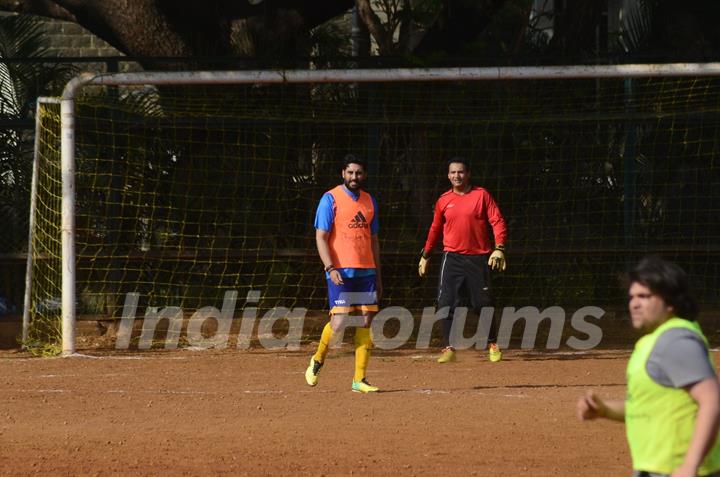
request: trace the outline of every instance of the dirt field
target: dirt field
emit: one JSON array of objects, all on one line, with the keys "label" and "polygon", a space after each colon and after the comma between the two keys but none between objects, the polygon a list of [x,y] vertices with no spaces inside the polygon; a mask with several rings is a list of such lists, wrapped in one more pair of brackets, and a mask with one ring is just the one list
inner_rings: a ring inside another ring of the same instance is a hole
[{"label": "dirt field", "polygon": [[627,351],[604,350],[583,354],[507,351],[501,363],[490,363],[480,351],[461,351],[458,362],[441,366],[434,362],[435,355],[424,351],[374,352],[368,378],[384,391],[371,396],[349,392],[353,366],[352,351],[347,347],[332,351],[316,388],[306,386],[303,374],[311,350],[297,352],[185,350],[141,352],[101,352],[92,357],[38,359],[16,351],[0,351],[0,472],[4,475],[48,474],[65,475],[155,475],[169,473],[177,475],[225,474],[242,475],[476,475],[629,476],[630,467],[623,426],[608,422],[580,423],[573,414],[576,397],[592,387],[606,397],[623,398]]}]

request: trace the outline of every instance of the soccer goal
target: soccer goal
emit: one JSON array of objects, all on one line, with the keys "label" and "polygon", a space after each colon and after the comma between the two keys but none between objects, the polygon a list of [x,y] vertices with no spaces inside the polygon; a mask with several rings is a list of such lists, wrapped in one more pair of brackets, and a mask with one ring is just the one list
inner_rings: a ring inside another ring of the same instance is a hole
[{"label": "soccer goal", "polygon": [[493,193],[509,225],[509,272],[496,280],[498,300],[506,306],[605,306],[623,300],[617,279],[628,263],[647,252],[662,253],[692,269],[706,300],[716,300],[717,274],[710,263],[720,248],[719,201],[720,64],[693,64],[431,69],[272,71],[82,74],[68,84],[62,97],[39,101],[23,340],[26,347],[72,354],[76,349],[76,321],[81,318],[118,319],[129,292],[139,297],[138,311],[174,306],[189,311],[220,304],[229,289],[241,296],[259,296],[253,306],[326,309],[325,280],[314,248],[313,216],[322,193],[340,182],[339,161],[349,151],[365,157],[369,165],[368,187],[379,201],[386,304],[415,310],[434,305],[435,281],[416,278],[416,260],[431,221],[435,199],[448,188],[446,160],[455,155],[471,160],[473,181]]}]

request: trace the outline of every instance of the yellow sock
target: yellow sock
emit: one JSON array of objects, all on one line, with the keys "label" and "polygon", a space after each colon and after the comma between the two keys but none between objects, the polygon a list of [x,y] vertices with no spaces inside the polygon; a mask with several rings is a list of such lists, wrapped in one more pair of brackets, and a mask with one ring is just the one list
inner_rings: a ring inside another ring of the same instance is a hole
[{"label": "yellow sock", "polygon": [[331,327],[329,321],[323,329],[317,351],[313,357],[314,360],[321,363],[324,362],[326,356],[328,351],[329,344],[333,336],[333,331]]},{"label": "yellow sock", "polygon": [[358,382],[364,379],[370,355],[370,350],[372,347],[372,341],[370,332],[370,328],[356,328],[355,333],[355,372],[353,380]]}]

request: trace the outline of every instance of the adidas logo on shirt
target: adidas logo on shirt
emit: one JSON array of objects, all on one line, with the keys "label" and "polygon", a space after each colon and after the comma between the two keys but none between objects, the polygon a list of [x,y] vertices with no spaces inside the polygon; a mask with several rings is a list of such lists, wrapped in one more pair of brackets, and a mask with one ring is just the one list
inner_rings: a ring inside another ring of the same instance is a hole
[{"label": "adidas logo on shirt", "polygon": [[358,212],[348,225],[348,228],[369,228],[369,225],[365,217],[360,210]]}]

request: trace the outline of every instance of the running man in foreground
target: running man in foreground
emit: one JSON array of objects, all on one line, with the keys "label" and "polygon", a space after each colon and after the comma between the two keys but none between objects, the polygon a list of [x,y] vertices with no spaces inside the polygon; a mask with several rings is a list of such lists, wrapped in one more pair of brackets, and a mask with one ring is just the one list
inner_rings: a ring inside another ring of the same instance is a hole
[{"label": "running man in foreground", "polygon": [[[307,384],[311,386],[317,385],[319,373],[325,361],[329,346],[335,333],[342,335],[346,327],[355,325],[355,370],[351,391],[363,393],[377,392],[378,388],[368,382],[365,374],[373,344],[370,329],[371,322],[378,309],[378,301],[382,293],[382,288],[378,234],[379,226],[376,200],[362,189],[366,176],[366,163],[355,155],[349,154],[345,157],[341,172],[344,183],[323,194],[317,209],[315,221],[317,250],[324,267],[327,282],[330,311],[330,321],[324,327],[317,351],[311,359],[305,374]],[[360,312],[360,316],[350,314],[354,312]]]},{"label": "running man in foreground", "polygon": [[646,258],[630,273],[629,308],[633,328],[644,334],[636,344],[627,366],[627,392],[625,401],[605,401],[591,391],[578,400],[577,415],[582,420],[605,418],[625,423],[635,477],[684,476],[720,476],[720,443],[716,440],[720,423],[720,386],[713,361],[709,353],[707,340],[696,321],[698,307],[690,292],[687,277],[684,271],[676,265],[657,258]]}]

